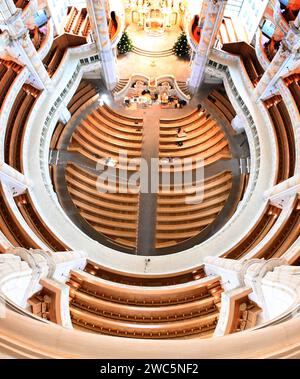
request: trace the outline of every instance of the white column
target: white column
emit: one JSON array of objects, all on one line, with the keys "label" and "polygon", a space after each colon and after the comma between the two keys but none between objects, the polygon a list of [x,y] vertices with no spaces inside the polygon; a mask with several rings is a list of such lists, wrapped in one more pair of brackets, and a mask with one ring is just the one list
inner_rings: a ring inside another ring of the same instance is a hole
[{"label": "white column", "polygon": [[290,29],[283,41],[282,41],[278,51],[262,77],[254,91],[253,98],[256,101],[263,100],[270,96],[279,79],[290,72],[300,68],[299,52],[300,46],[300,30],[295,26],[298,24],[292,24]]},{"label": "white column", "polygon": [[211,50],[214,45],[219,27],[222,21],[227,1],[228,0],[204,0],[200,17],[200,21],[205,16],[204,22],[203,26],[201,30],[201,37],[193,63],[191,76],[189,80],[189,84],[191,91],[195,93],[199,88],[203,82],[205,74],[205,69],[209,55]]},{"label": "white column", "polygon": [[39,88],[44,89],[51,85],[51,81],[42,61],[31,40],[27,29],[22,19],[22,10],[16,8],[12,0],[0,0],[0,27],[9,34],[9,45],[8,50],[12,57],[22,64],[27,66],[31,74],[33,84]]},{"label": "white column", "polygon": [[0,161],[0,181],[10,188],[11,193],[14,197],[22,194],[27,190],[30,185],[29,181],[25,178],[25,176],[10,166],[5,163]]},{"label": "white column", "polygon": [[59,122],[63,123],[64,125],[68,123],[71,118],[71,114],[66,105],[64,105],[60,107]]},{"label": "white column", "polygon": [[107,0],[87,0],[87,8],[89,15],[93,32],[94,37],[97,45],[100,57],[102,70],[103,79],[105,83],[107,88],[111,90],[115,87],[118,81],[116,67],[116,61],[113,50],[111,46],[108,24],[107,25],[106,10]]},{"label": "white column", "polygon": [[16,13],[17,9],[13,1],[14,0],[0,0],[0,22],[4,21],[8,19],[13,15]]}]

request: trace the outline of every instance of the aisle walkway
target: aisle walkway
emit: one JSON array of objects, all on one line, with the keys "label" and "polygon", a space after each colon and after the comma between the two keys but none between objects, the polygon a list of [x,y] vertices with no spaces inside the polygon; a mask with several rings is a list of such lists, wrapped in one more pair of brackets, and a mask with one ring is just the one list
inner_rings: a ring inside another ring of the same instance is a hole
[{"label": "aisle walkway", "polygon": [[[147,256],[153,254],[155,250],[156,228],[157,191],[152,191],[158,187],[158,183],[152,183],[152,171],[156,169],[151,164],[152,158],[159,158],[159,151],[160,115],[160,107],[158,106],[145,111],[144,114],[143,140],[142,145],[142,157],[147,163],[148,173],[141,172],[141,180],[145,181],[146,178],[142,176],[147,174],[148,184],[148,189],[147,193],[144,193],[142,188],[139,199],[139,213],[138,220],[137,243],[137,254]],[[153,178],[158,177],[158,175],[153,175]]]},{"label": "aisle walkway", "polygon": [[[137,234],[137,245],[135,250],[120,247],[93,229],[82,217],[73,203],[68,192],[64,172],[66,164],[72,162],[95,175],[99,174],[94,162],[78,153],[67,151],[71,136],[81,120],[90,112],[100,105],[96,100],[88,109],[73,119],[66,127],[61,137],[60,150],[52,152],[49,164],[57,167],[56,174],[56,190],[61,203],[66,212],[74,223],[89,236],[100,243],[127,253],[135,254],[146,256],[174,253],[189,248],[202,242],[219,230],[230,216],[235,206],[240,181],[239,158],[249,156],[247,145],[242,143],[245,136],[234,136],[230,126],[222,116],[211,110],[219,125],[227,136],[233,156],[232,160],[221,160],[205,167],[205,179],[213,176],[225,170],[231,171],[233,175],[233,184],[229,199],[218,218],[201,233],[196,237],[172,248],[162,249],[158,252],[155,248],[156,233],[157,194],[150,190],[140,194]],[[151,158],[159,158],[159,135],[160,131],[159,124],[160,118],[164,119],[182,117],[189,114],[201,103],[210,110],[210,105],[205,99],[212,88],[207,86],[185,107],[179,112],[173,109],[162,109],[158,106],[154,106],[148,109],[139,109],[134,112],[134,116],[144,119],[142,149],[141,154],[147,163],[148,167],[151,167]],[[118,112],[132,117],[133,112],[124,108],[122,104],[113,102],[108,92],[104,91],[102,87],[98,89],[102,96],[106,95],[106,102],[110,107]],[[151,170],[144,175],[148,176],[149,185],[151,189]]]}]

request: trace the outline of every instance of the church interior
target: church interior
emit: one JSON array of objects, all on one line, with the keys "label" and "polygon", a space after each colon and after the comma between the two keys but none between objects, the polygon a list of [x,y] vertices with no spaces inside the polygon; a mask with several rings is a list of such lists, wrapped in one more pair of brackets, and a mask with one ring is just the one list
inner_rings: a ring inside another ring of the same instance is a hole
[{"label": "church interior", "polygon": [[300,358],[300,0],[0,0],[0,358],[74,358],[121,359]]}]

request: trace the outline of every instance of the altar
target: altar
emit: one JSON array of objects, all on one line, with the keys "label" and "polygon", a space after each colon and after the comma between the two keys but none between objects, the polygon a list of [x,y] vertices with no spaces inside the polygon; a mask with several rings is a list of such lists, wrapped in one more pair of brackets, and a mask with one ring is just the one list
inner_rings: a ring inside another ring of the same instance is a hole
[{"label": "altar", "polygon": [[142,29],[149,33],[160,35],[174,26],[179,25],[182,20],[182,16],[184,12],[184,2],[177,0],[125,0],[126,18],[126,24],[135,23]]}]

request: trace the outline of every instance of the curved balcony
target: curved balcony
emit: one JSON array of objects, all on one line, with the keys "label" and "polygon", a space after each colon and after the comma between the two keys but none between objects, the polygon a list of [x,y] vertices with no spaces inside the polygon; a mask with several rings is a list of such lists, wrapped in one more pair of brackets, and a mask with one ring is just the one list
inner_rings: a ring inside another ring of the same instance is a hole
[{"label": "curved balcony", "polygon": [[124,27],[124,24],[121,18],[117,16],[115,20],[110,19],[109,24],[109,32],[112,48],[115,48],[119,42],[121,38]]},{"label": "curved balcony", "polygon": [[187,22],[187,24],[186,33],[188,41],[193,51],[196,52],[197,48],[198,45],[200,41],[201,31],[200,27],[198,25],[198,17],[196,14],[191,21]]},{"label": "curved balcony", "polygon": [[270,63],[270,61],[268,57],[264,48],[264,40],[263,42],[264,37],[261,30],[259,29],[258,28],[256,35],[256,40],[255,49],[257,58],[264,70],[266,70],[268,66]]}]

